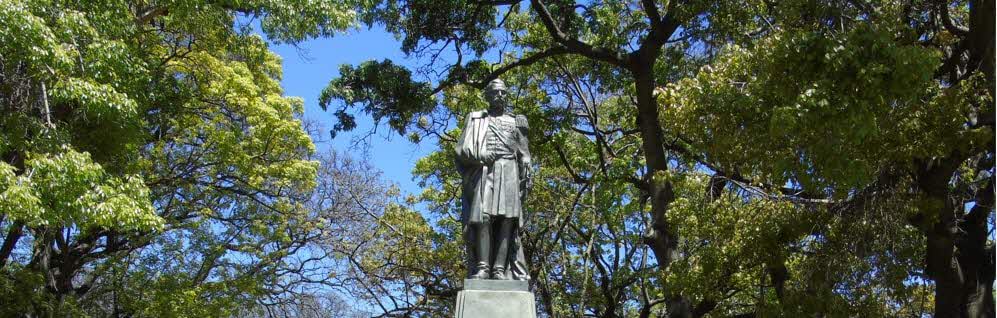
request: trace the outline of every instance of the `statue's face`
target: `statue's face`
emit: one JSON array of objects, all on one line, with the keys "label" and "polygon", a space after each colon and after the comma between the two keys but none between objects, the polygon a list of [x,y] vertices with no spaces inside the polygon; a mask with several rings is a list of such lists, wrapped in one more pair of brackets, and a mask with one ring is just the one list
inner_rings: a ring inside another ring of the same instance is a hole
[{"label": "statue's face", "polygon": [[485,97],[490,106],[490,110],[495,111],[502,111],[506,109],[508,105],[507,98],[507,94],[506,90],[502,89],[491,89],[485,92]]}]

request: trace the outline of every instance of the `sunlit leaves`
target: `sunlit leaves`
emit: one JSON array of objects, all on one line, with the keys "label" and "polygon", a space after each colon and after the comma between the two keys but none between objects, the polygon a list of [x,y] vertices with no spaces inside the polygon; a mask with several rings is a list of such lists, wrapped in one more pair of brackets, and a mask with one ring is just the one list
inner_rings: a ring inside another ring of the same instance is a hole
[{"label": "sunlit leaves", "polygon": [[[116,1],[0,1],[0,157],[0,230],[21,233],[8,243],[16,248],[11,259],[5,255],[4,280],[37,275],[57,275],[59,283],[47,279],[36,289],[38,302],[13,310],[41,315],[71,312],[73,305],[87,306],[87,313],[103,316],[105,296],[111,293],[135,295],[118,303],[134,316],[225,316],[255,302],[264,292],[264,284],[283,279],[277,269],[287,265],[290,249],[317,226],[302,205],[302,195],[315,186],[318,163],[309,159],[315,147],[302,125],[303,99],[284,96],[280,85],[281,61],[265,40],[237,18],[261,17],[261,27],[277,42],[295,42],[318,36],[330,36],[354,25],[354,9],[366,3],[345,1],[176,1],[131,3]],[[72,252],[73,262],[51,267],[47,259],[60,257]],[[3,297],[14,295],[5,289]]]},{"label": "sunlit leaves", "polygon": [[361,15],[363,21],[369,25],[376,23],[384,23],[388,31],[404,35],[402,41],[402,51],[407,54],[420,51],[420,46],[428,43],[448,42],[466,48],[480,55],[494,44],[489,33],[497,24],[496,17],[497,9],[493,6],[466,0],[419,0],[409,1],[387,0]]},{"label": "sunlit leaves", "polygon": [[[761,279],[767,266],[781,266],[783,261],[793,251],[786,245],[798,240],[806,233],[810,211],[798,209],[792,202],[742,198],[731,192],[726,192],[716,199],[707,199],[704,190],[710,177],[702,174],[692,173],[677,178],[674,183],[677,198],[671,207],[669,219],[676,224],[683,238],[679,251],[687,256],[674,262],[668,273],[666,286],[680,289],[686,294],[714,299],[728,297],[723,295],[726,291],[749,289]],[[721,312],[735,313],[734,308],[721,308]]]},{"label": "sunlit leaves", "polygon": [[366,1],[303,0],[273,1],[247,0],[246,4],[258,13],[263,13],[262,28],[267,35],[279,42],[295,42],[305,39],[323,36],[333,36],[339,32],[355,25],[357,14],[353,8],[365,5]]},{"label": "sunlit leaves", "polygon": [[15,175],[14,171],[14,167],[6,163],[0,163],[0,190],[0,212],[13,218],[21,220],[27,220],[42,221],[41,216],[43,212],[43,208],[40,200],[30,185],[24,184],[25,180]]},{"label": "sunlit leaves", "polygon": [[154,212],[149,196],[149,190],[138,176],[115,177],[109,174],[98,164],[93,162],[87,154],[65,148],[65,152],[50,157],[34,153],[25,163],[29,173],[12,179],[9,167],[4,172],[5,186],[0,193],[0,205],[5,207],[3,212],[18,221],[34,226],[64,226],[77,225],[84,229],[99,228],[109,229],[113,228],[125,231],[146,230],[156,230],[162,228],[163,220]]},{"label": "sunlit leaves", "polygon": [[25,60],[30,72],[37,75],[49,71],[48,68],[61,69],[72,63],[69,53],[64,49],[51,28],[45,22],[43,18],[34,14],[29,7],[30,2],[26,2],[6,0],[0,3],[0,42],[4,43],[1,49],[6,59],[13,58]]},{"label": "sunlit leaves", "polygon": [[126,122],[134,119],[137,114],[137,104],[126,95],[118,92],[108,84],[97,84],[76,79],[57,83],[51,90],[52,103],[72,103],[77,105],[79,114],[97,121]]},{"label": "sunlit leaves", "polygon": [[[661,101],[667,106],[664,125],[689,137],[717,163],[738,163],[724,168],[743,172],[775,184],[798,183],[810,189],[845,189],[868,182],[878,168],[894,159],[937,151],[933,149],[909,147],[908,141],[922,137],[927,131],[915,127],[924,120],[925,105],[935,85],[931,78],[938,59],[932,51],[920,47],[896,44],[888,33],[871,26],[857,28],[847,33],[829,37],[818,33],[802,31],[784,31],[759,42],[751,49],[730,46],[719,62],[703,68],[697,76],[671,85]],[[765,161],[752,158],[771,158]]]}]

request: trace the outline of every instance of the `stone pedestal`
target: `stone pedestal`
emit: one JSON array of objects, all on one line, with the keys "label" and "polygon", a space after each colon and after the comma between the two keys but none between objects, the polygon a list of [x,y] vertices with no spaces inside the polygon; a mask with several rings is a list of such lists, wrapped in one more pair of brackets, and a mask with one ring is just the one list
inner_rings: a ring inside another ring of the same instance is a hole
[{"label": "stone pedestal", "polygon": [[534,294],[528,290],[528,282],[524,281],[500,280],[484,280],[464,279],[464,289],[458,293],[455,314],[456,318],[537,318]]}]

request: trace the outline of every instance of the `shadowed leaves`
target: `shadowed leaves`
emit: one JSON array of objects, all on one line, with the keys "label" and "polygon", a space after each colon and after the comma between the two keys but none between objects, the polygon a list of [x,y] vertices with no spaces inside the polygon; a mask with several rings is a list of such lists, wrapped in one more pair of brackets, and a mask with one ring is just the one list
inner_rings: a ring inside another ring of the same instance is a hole
[{"label": "shadowed leaves", "polygon": [[431,111],[436,106],[429,83],[413,81],[410,71],[388,60],[380,61],[367,61],[356,67],[345,65],[340,68],[340,77],[330,82],[322,92],[319,101],[320,106],[327,110],[334,105],[334,101],[342,101],[343,105],[338,107],[334,113],[338,120],[331,131],[333,138],[339,131],[350,131],[356,127],[354,116],[347,111],[351,108],[359,107],[361,111],[373,118],[376,123],[386,119],[388,125],[400,134],[404,135],[408,125],[413,124],[413,119],[417,116]]}]

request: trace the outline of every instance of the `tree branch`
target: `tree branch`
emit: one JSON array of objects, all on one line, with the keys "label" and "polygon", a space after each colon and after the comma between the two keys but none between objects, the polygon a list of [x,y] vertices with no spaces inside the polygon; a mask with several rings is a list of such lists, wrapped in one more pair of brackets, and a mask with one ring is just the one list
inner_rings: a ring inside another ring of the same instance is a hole
[{"label": "tree branch", "polygon": [[946,0],[941,0],[936,2],[936,6],[941,16],[941,21],[946,30],[955,35],[960,36],[965,36],[969,34],[969,29],[964,26],[956,25],[953,21],[951,17],[948,4]]},{"label": "tree branch", "polygon": [[627,57],[611,49],[600,47],[595,47],[590,44],[569,37],[560,29],[547,9],[545,4],[540,0],[531,0],[531,6],[540,17],[544,26],[555,41],[568,49],[571,53],[578,54],[600,61],[606,62],[617,66],[624,67],[628,64]]},{"label": "tree branch", "polygon": [[138,13],[135,19],[137,24],[145,24],[150,22],[154,19],[160,16],[167,15],[168,11],[165,7],[159,6],[155,6],[153,7],[147,8]]},{"label": "tree branch", "polygon": [[[661,48],[674,33],[678,29],[680,22],[675,16],[676,12],[675,8],[677,1],[669,1],[666,14],[663,18],[653,19],[650,31],[641,44],[639,49],[631,54],[631,58],[637,60],[636,65],[653,65],[654,59],[658,58]],[[649,0],[644,0],[645,8],[650,18],[652,13],[656,16],[660,16],[655,5]],[[647,6],[650,6],[650,11]]]},{"label": "tree branch", "polygon": [[568,172],[572,177],[574,183],[581,184],[586,184],[590,181],[582,177],[576,173],[568,161],[565,154],[559,145],[555,142],[554,147],[559,156],[560,160]]},{"label": "tree branch", "polygon": [[6,236],[3,243],[2,247],[0,247],[0,270],[6,265],[7,261],[23,232],[22,232],[24,223],[19,221],[13,223]]},{"label": "tree branch", "polygon": [[518,67],[528,66],[538,62],[546,58],[570,53],[567,48],[559,46],[535,53],[529,56],[520,59],[514,62],[504,65],[490,73],[480,82],[476,82],[468,83],[472,86],[481,89],[483,89],[487,83],[512,70]]},{"label": "tree branch", "polygon": [[[654,0],[643,0],[641,1],[643,9],[647,15],[650,20],[650,24],[653,26],[658,24],[662,22],[660,13],[656,5]],[[669,2],[674,2],[673,0]]]}]

